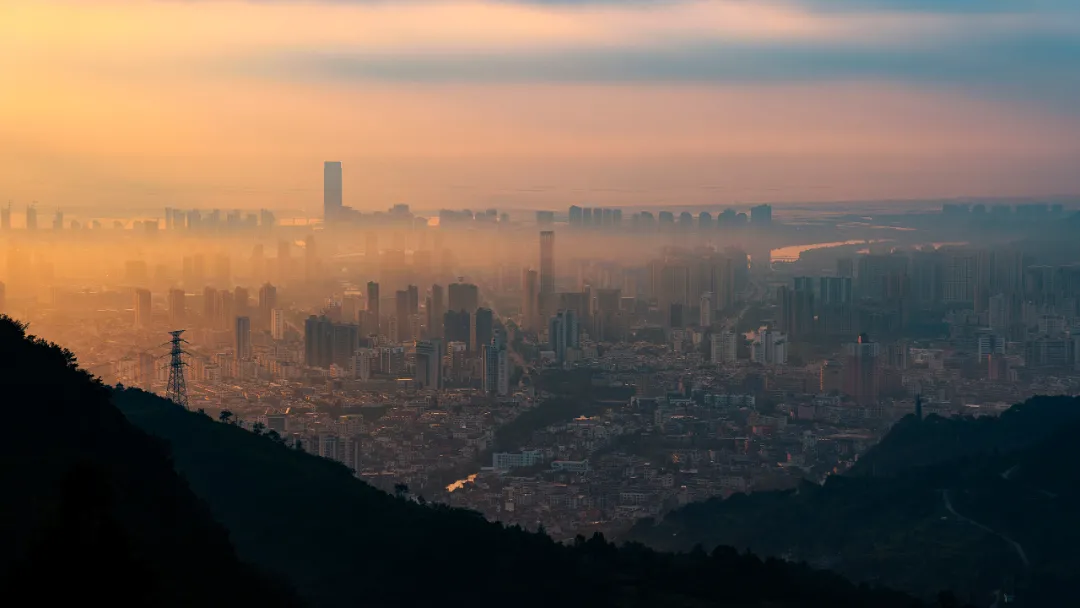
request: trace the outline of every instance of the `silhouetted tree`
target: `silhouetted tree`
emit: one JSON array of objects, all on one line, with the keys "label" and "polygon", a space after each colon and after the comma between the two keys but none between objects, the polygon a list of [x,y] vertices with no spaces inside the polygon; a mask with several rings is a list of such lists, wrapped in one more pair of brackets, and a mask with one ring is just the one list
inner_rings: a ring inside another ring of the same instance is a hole
[{"label": "silhouetted tree", "polygon": [[960,602],[952,591],[944,591],[938,594],[938,604],[940,608],[960,608]]},{"label": "silhouetted tree", "polygon": [[234,414],[229,410],[222,410],[219,414],[219,420],[223,423],[229,424]]},{"label": "silhouetted tree", "polygon": [[408,485],[403,483],[399,483],[394,485],[394,489],[395,495],[399,498],[403,498],[408,494],[409,490]]}]

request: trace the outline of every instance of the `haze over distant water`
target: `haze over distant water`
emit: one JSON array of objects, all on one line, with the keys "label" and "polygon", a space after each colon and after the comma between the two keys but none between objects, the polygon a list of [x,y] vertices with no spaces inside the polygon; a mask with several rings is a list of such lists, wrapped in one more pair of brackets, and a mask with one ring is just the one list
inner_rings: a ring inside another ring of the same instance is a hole
[{"label": "haze over distant water", "polygon": [[1067,194],[1080,193],[1080,84],[1075,67],[1080,57],[1080,4],[1074,1],[776,0],[571,1],[421,0],[405,2],[328,1],[14,0],[0,5],[0,200],[40,201],[42,210],[60,206],[278,208],[318,211],[323,160],[344,162],[346,204],[368,211],[403,202],[419,207],[553,208],[577,201],[598,205],[721,205],[757,202]]}]

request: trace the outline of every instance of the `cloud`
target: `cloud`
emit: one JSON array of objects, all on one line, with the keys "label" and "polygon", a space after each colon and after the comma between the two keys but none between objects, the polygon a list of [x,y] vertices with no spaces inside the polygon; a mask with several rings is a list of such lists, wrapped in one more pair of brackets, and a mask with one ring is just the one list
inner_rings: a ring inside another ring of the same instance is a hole
[{"label": "cloud", "polygon": [[336,157],[357,168],[349,192],[436,204],[460,175],[469,175],[467,194],[526,191],[542,181],[562,186],[552,197],[584,192],[634,190],[642,203],[672,195],[700,201],[710,197],[787,198],[949,195],[1080,189],[1075,167],[1080,160],[1080,2],[986,0],[703,0],[622,2],[593,0],[243,1],[44,0],[0,2],[0,123],[6,145],[0,152],[0,178],[10,196],[77,201],[92,191],[119,198],[134,176],[195,206],[217,191],[216,204],[228,206],[232,192],[257,190],[249,205],[316,203],[319,162]]}]

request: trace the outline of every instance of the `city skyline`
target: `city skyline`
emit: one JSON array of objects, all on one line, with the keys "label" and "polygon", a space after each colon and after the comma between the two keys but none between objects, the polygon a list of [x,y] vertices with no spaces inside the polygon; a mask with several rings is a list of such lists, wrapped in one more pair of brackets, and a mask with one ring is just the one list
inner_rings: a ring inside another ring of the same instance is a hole
[{"label": "city skyline", "polygon": [[391,5],[361,2],[70,2],[7,3],[0,11],[5,89],[19,92],[0,101],[7,145],[0,153],[0,201],[39,202],[43,211],[94,207],[292,209],[314,217],[321,206],[318,169],[327,158],[344,162],[344,204],[366,212],[402,203],[418,208],[558,208],[566,205],[643,206],[1073,194],[1080,192],[1074,168],[1080,155],[1080,122],[1071,72],[1078,22],[1075,3],[949,3],[946,7],[905,0],[849,2],[842,7],[816,0],[637,2],[411,2]]},{"label": "city skyline", "polygon": [[0,576],[19,596],[58,606],[100,597],[120,606],[378,606],[444,604],[646,608],[676,606],[951,608],[1077,606],[1079,475],[1069,466],[1080,424],[1080,4],[1074,0],[0,0],[0,390],[9,414],[0,527],[6,541]]}]

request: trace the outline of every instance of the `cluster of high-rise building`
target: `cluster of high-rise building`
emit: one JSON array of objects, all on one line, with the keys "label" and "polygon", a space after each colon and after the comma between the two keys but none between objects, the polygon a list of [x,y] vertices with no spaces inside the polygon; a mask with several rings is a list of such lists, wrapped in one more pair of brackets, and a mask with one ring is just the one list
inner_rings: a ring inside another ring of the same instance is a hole
[{"label": "cluster of high-rise building", "polygon": [[[703,231],[751,226],[757,228],[766,228],[772,225],[772,207],[766,204],[751,207],[749,214],[728,209],[714,216],[710,212],[704,211],[695,216],[689,212],[682,212],[677,215],[670,211],[661,211],[655,215],[649,211],[642,211],[630,214],[624,222],[622,209],[594,208],[571,206],[568,212],[568,224],[571,229],[580,230],[617,230],[628,229],[632,231],[673,230],[699,230]],[[542,225],[553,223],[555,217],[544,214],[549,212],[537,212],[537,223]]]},{"label": "cluster of high-rise building", "polygon": [[[169,231],[185,231],[202,234],[251,231],[257,229],[267,230],[273,228],[277,222],[273,212],[262,208],[258,213],[235,210],[223,211],[219,209],[205,210],[194,209],[186,210],[167,207],[164,210],[164,220],[154,219],[143,219],[132,222],[130,226],[133,230],[150,233],[155,233],[163,228]],[[66,221],[63,210],[55,210],[51,224],[52,231],[91,229],[99,229],[103,226],[99,220],[91,219],[81,221],[73,219]],[[35,203],[25,206],[23,229],[31,232],[39,230],[38,210]],[[10,202],[6,207],[0,208],[0,232],[14,229]],[[126,222],[115,220],[112,225],[115,230],[129,227]]]}]

